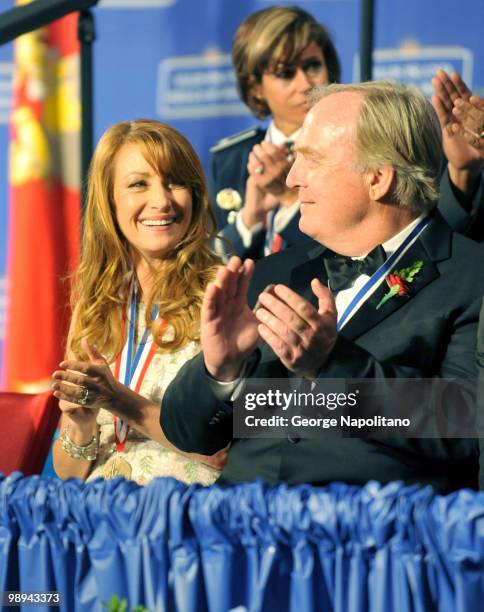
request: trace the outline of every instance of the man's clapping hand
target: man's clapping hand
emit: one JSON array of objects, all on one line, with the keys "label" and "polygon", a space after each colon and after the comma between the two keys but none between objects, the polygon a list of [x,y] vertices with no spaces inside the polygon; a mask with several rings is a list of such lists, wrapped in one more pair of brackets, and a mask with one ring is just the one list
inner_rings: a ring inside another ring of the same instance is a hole
[{"label": "man's clapping hand", "polygon": [[311,284],[312,291],[318,299],[318,308],[313,307],[309,302],[287,287],[280,284],[274,286],[271,290],[262,292],[259,297],[260,307],[256,309],[255,314],[260,324],[258,329],[261,337],[272,349],[286,367],[297,375],[314,379],[330,354],[336,342],[337,336],[337,314],[334,299],[330,291],[319,280],[314,279]]}]

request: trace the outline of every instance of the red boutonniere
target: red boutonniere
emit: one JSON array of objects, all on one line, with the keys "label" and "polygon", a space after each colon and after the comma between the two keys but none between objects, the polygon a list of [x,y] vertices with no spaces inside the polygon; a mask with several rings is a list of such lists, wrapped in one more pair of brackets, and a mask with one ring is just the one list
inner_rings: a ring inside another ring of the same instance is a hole
[{"label": "red boutonniere", "polygon": [[389,300],[394,297],[400,297],[407,296],[410,291],[410,285],[413,281],[415,276],[419,273],[423,266],[423,261],[417,260],[409,267],[399,270],[394,270],[393,273],[389,274],[384,278],[389,288],[389,290],[382,298],[376,308],[378,309],[382,306]]}]

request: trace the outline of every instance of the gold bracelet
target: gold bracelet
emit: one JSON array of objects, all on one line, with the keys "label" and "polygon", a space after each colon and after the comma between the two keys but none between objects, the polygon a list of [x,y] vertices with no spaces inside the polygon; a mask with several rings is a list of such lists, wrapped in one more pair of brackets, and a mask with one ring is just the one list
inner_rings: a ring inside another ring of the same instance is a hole
[{"label": "gold bracelet", "polygon": [[80,460],[95,461],[98,455],[98,441],[96,436],[93,436],[89,443],[83,446],[78,445],[73,442],[68,435],[68,427],[66,425],[59,438],[63,449],[66,453],[66,454],[72,458]]}]

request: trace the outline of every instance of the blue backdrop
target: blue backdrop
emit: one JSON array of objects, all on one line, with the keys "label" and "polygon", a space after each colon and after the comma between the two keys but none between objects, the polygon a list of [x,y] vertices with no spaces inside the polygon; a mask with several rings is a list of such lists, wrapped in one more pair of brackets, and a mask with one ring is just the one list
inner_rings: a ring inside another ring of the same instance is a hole
[{"label": "blue backdrop", "polygon": [[[116,121],[141,117],[154,117],[171,124],[189,137],[206,166],[209,147],[220,138],[254,124],[254,120],[238,100],[230,59],[231,38],[242,19],[255,10],[275,4],[294,4],[294,2],[258,0],[102,0],[94,10],[98,38],[94,46],[95,136],[96,141],[105,128]],[[419,85],[430,95],[430,80],[437,67],[459,71],[473,90],[480,95],[484,92],[484,62],[477,61],[484,56],[484,0],[468,0],[458,5],[451,0],[376,0],[374,78],[390,78]],[[342,82],[358,81],[359,0],[306,0],[298,3],[327,26],[342,59]],[[12,67],[12,44],[0,47],[0,354],[2,345],[5,296],[6,236],[8,207],[7,196],[7,125],[10,102]],[[13,0],[0,0],[0,11],[11,8]]]}]

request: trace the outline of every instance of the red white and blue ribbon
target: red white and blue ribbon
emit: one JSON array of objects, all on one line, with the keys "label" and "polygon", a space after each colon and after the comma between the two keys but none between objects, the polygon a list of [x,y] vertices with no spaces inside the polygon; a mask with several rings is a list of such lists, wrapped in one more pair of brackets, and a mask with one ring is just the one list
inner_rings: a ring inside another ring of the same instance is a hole
[{"label": "red white and blue ribbon", "polygon": [[[128,323],[128,336],[122,350],[116,359],[114,373],[115,378],[138,393],[140,389],[148,368],[157,350],[157,345],[148,329],[145,329],[142,337],[136,347],[135,342],[137,322],[137,291],[133,284],[128,307],[123,307],[122,326],[123,339],[126,334],[126,328]],[[116,448],[118,452],[124,451],[126,441],[129,431],[129,425],[122,419],[115,416],[114,421]],[[158,307],[154,304],[151,314],[152,321],[157,317]],[[129,310],[129,319],[127,320],[127,310]]]}]

